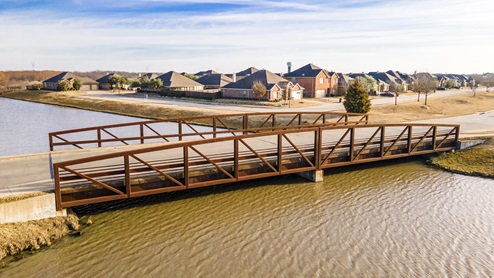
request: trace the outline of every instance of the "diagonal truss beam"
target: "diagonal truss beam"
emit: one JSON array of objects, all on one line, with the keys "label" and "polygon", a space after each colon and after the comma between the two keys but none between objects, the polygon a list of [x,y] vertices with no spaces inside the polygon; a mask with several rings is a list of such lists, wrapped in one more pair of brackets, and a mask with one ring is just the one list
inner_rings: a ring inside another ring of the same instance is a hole
[{"label": "diagonal truss beam", "polygon": [[203,135],[194,128],[188,123],[185,121],[181,121],[185,124],[197,134],[203,138],[201,139],[206,139]]},{"label": "diagonal truss beam", "polygon": [[147,124],[144,124],[145,127],[146,125],[146,127],[157,135],[159,136],[167,142],[171,142],[167,139],[167,137],[161,134]]},{"label": "diagonal truss beam", "polygon": [[366,143],[358,152],[355,156],[354,159],[358,159],[358,158],[361,154],[370,144],[375,137],[382,129],[382,127],[379,127],[370,138]]},{"label": "diagonal truss beam", "polygon": [[454,132],[457,130],[457,127],[454,127],[439,143],[438,145],[433,148],[438,148],[443,144],[445,140],[449,138],[449,135],[450,137],[453,133]]},{"label": "diagonal truss beam", "polygon": [[[410,152],[411,153],[415,151],[415,150],[424,139],[427,138],[427,137],[432,130],[433,132],[434,127],[432,127],[422,136],[421,136],[420,140],[414,145],[416,146],[413,146]],[[435,146],[433,146],[433,149],[435,149]]]},{"label": "diagonal truss beam", "polygon": [[126,195],[125,193],[111,186],[99,181],[94,179],[89,176],[85,175],[74,170],[66,167],[65,166],[61,166],[61,168],[71,173],[80,177],[97,184],[111,191],[120,195]]},{"label": "diagonal truss beam", "polygon": [[282,134],[282,135],[296,151],[304,158],[307,163],[308,163],[313,167],[315,167],[313,163],[305,156],[303,152],[300,151],[297,147],[286,135],[287,134]]},{"label": "diagonal truss beam", "polygon": [[[201,152],[192,146],[187,146],[202,157],[207,161],[213,165],[219,170],[229,177],[233,180],[236,178],[229,173],[223,168],[216,163]],[[188,165],[185,166],[188,167]]]},{"label": "diagonal truss beam", "polygon": [[63,138],[58,136],[59,135],[53,135],[53,137],[54,137],[63,141],[63,142],[71,144],[76,147],[80,149],[82,149],[84,148],[76,144],[74,144],[67,140]]},{"label": "diagonal truss beam", "polygon": [[180,186],[184,186],[183,184],[174,178],[157,168],[146,162],[135,155],[131,155],[129,156],[135,159],[151,169],[157,172],[161,175],[170,180],[176,184]]},{"label": "diagonal truss beam", "polygon": [[241,139],[238,140],[245,146],[257,157],[265,164],[274,172],[278,172],[278,170],[277,170],[267,161],[251,147],[243,140]]},{"label": "diagonal truss beam", "polygon": [[339,146],[346,137],[351,130],[350,127],[339,140],[335,146],[333,146],[332,150],[330,152],[326,157],[321,163],[322,166],[329,158]]},{"label": "diagonal truss beam", "polygon": [[387,154],[391,149],[391,148],[395,146],[397,142],[399,142],[404,134],[409,130],[410,126],[407,126],[393,142],[391,146],[386,150],[382,156],[383,157],[385,157]]},{"label": "diagonal truss beam", "polygon": [[106,130],[107,129],[102,128],[101,130],[103,131],[114,138],[115,139],[116,139],[121,142],[125,144],[125,145],[129,145],[128,143],[118,137]]}]

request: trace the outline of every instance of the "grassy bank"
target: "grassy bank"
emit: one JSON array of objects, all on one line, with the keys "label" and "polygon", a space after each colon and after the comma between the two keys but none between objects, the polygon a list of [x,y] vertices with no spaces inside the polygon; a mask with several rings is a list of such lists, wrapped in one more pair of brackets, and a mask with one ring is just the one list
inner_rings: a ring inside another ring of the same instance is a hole
[{"label": "grassy bank", "polygon": [[17,223],[1,224],[0,227],[0,259],[17,254],[23,251],[32,250],[30,251],[36,250],[44,246],[49,246],[56,240],[66,235],[71,232],[79,229],[79,218],[74,214],[69,214],[68,216],[43,219]]},{"label": "grassy bank", "polygon": [[484,144],[473,147],[472,148],[452,153],[446,153],[432,159],[431,163],[436,166],[449,171],[468,175],[494,178],[494,138],[484,138],[487,140]]},{"label": "grassy bank", "polygon": [[3,97],[15,99],[42,103],[82,109],[124,115],[146,118],[153,119],[160,119],[206,115],[205,113],[188,109],[171,108],[160,106],[153,106],[146,104],[124,103],[126,102],[107,100],[93,99],[78,97],[59,92],[45,91],[31,91],[23,90],[2,95]]}]

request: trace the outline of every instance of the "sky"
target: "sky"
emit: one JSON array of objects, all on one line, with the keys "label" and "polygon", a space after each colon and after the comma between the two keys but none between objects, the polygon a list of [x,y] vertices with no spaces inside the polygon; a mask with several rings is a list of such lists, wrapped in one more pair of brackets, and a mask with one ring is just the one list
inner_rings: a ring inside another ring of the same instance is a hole
[{"label": "sky", "polygon": [[494,0],[339,0],[257,0],[129,0],[0,0],[0,70],[120,71],[141,72],[166,72],[172,70],[191,73],[210,69],[225,73],[238,72],[251,66],[276,72],[287,72],[287,62],[292,62],[293,70],[311,63],[328,70],[345,73],[396,70],[404,72],[425,71],[433,73],[481,73],[494,71]]}]

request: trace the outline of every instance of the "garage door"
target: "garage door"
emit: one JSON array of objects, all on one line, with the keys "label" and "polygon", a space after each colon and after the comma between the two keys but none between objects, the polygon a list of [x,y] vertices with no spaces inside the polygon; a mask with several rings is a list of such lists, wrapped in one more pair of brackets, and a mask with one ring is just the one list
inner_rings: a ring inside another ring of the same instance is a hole
[{"label": "garage door", "polygon": [[317,90],[315,96],[317,98],[326,97],[326,91],[324,90]]}]

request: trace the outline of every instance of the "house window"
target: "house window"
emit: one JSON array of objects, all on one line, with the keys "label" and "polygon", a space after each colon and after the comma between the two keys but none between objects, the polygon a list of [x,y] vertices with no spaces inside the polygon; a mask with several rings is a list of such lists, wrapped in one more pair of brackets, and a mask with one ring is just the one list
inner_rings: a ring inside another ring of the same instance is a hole
[{"label": "house window", "polygon": [[319,80],[320,84],[322,84],[324,83],[324,78],[320,78],[320,82]]}]

